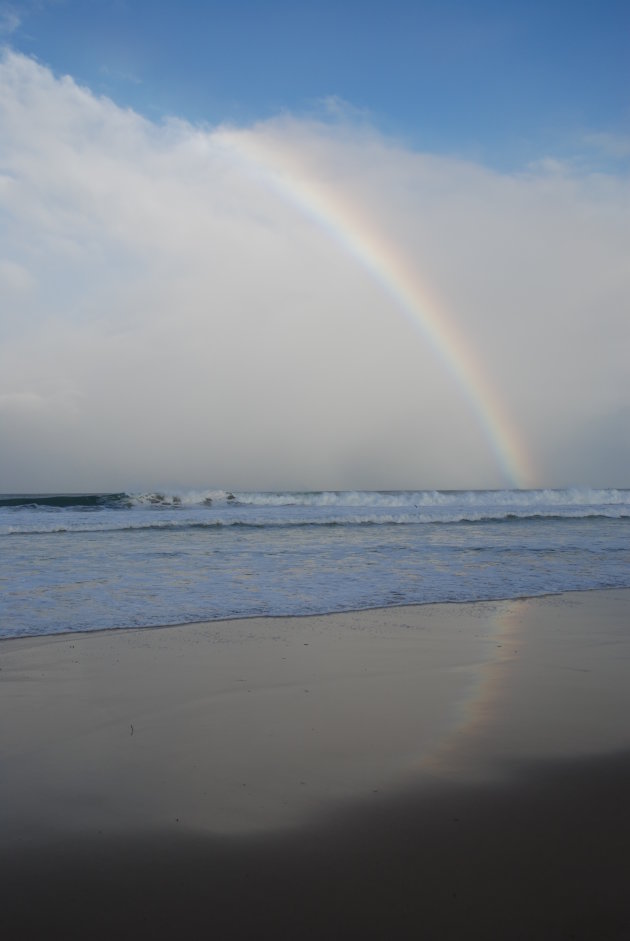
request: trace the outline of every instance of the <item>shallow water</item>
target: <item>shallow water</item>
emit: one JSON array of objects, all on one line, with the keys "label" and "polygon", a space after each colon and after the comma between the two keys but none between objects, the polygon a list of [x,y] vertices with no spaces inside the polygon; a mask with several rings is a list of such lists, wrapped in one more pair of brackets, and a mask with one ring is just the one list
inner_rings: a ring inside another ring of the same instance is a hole
[{"label": "shallow water", "polygon": [[602,587],[630,587],[630,491],[571,490],[562,491],[338,492],[296,494],[204,492],[168,494],[106,494],[0,498],[0,636],[5,637],[265,615],[297,615],[413,603],[507,598]]}]

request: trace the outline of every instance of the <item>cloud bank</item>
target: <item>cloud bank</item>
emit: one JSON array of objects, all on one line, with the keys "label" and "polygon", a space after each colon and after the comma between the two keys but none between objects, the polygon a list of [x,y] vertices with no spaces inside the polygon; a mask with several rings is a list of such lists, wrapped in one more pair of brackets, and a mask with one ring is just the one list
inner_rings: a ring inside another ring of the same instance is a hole
[{"label": "cloud bank", "polygon": [[[246,128],[199,128],[173,118],[157,125],[8,50],[0,60],[0,491],[223,486],[237,488],[471,487],[504,485],[505,478],[468,398],[422,332],[325,223],[283,192],[282,174],[288,165],[357,211],[416,275],[438,310],[447,314],[486,375],[535,470],[534,485],[630,485],[630,386],[626,354],[630,346],[630,183],[624,176],[597,174],[549,160],[509,176],[451,157],[417,153],[346,116],[327,123],[287,116]],[[279,156],[275,175],[253,157],[258,145]]]}]

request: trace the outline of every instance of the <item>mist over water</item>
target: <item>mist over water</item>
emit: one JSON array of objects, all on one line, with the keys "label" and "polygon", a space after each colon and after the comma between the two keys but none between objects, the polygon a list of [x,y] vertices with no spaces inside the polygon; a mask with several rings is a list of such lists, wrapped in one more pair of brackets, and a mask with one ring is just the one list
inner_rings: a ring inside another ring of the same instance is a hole
[{"label": "mist over water", "polygon": [[244,492],[219,490],[71,495],[6,495],[0,498],[0,551],[4,560],[0,577],[0,634],[4,637],[266,615],[297,615],[403,604],[504,598],[580,589],[630,586],[630,490],[563,490],[515,491]]},{"label": "mist over water", "polygon": [[0,55],[0,204],[4,211],[0,242],[0,442],[0,491],[152,488],[184,480],[202,488],[208,480],[239,489],[311,488],[565,486],[571,483],[630,487],[629,388],[627,375],[630,230],[630,187],[627,175],[595,173],[579,160],[544,160],[504,173],[459,156],[418,151],[368,125],[341,118],[335,123],[286,114],[241,127],[191,125],[180,117],[154,122],[8,49]]}]

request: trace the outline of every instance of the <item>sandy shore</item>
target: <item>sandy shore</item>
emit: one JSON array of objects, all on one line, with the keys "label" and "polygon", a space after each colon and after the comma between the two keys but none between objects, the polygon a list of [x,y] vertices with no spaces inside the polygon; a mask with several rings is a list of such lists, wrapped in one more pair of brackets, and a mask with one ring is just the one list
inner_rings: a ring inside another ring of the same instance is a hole
[{"label": "sandy shore", "polygon": [[312,618],[252,620],[0,642],[0,929],[7,938],[525,938],[630,938],[630,810],[630,591],[613,590],[495,603],[410,607]]}]

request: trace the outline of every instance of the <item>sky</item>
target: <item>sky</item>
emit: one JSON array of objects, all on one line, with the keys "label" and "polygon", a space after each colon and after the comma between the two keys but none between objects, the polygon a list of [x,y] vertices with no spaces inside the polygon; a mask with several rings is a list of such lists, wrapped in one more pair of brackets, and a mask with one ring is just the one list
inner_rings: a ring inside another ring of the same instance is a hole
[{"label": "sky", "polygon": [[18,0],[0,5],[0,492],[127,490],[152,488],[311,489],[630,486],[630,5],[610,2],[317,2],[152,3],[93,0]]}]

